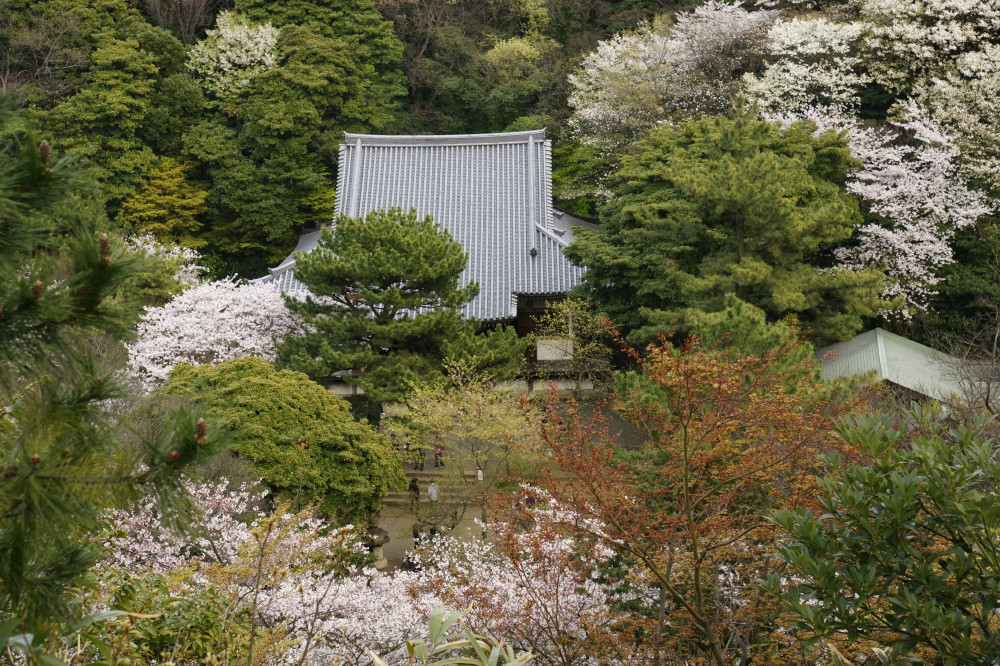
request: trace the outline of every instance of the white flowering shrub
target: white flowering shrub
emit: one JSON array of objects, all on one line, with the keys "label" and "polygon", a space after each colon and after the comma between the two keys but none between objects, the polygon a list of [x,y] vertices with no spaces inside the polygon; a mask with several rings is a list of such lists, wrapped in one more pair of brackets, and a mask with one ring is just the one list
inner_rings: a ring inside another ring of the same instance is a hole
[{"label": "white flowering shrub", "polygon": [[[858,196],[881,221],[868,223],[859,228],[852,245],[835,250],[839,268],[859,270],[875,265],[885,265],[888,280],[884,297],[905,303],[894,313],[907,318],[913,311],[926,308],[929,297],[935,293],[933,286],[939,282],[938,270],[954,260],[950,243],[956,231],[972,224],[982,216],[996,211],[995,201],[968,186],[959,169],[959,152],[952,137],[940,129],[921,107],[911,101],[905,105],[907,119],[875,129],[829,109],[813,109],[796,118],[804,117],[817,123],[820,131],[831,129],[846,131],[852,152],[864,165],[851,174],[847,184],[848,191]],[[771,118],[787,122],[793,118]]]},{"label": "white flowering shrub", "polygon": [[767,26],[778,14],[772,11],[746,11],[739,5],[711,0],[693,11],[679,14],[673,26],[643,24],[633,33],[622,33],[600,43],[595,51],[585,57],[579,70],[570,76],[571,92],[569,102],[575,111],[569,122],[579,136],[594,141],[618,144],[627,142],[674,115],[712,113],[724,110],[737,90],[739,77],[759,64]]},{"label": "white flowering shrub", "polygon": [[224,11],[219,14],[215,28],[207,31],[206,37],[191,48],[188,55],[187,67],[194,75],[202,88],[216,97],[223,100],[235,98],[259,75],[275,66],[277,62],[276,48],[279,31],[269,23],[257,26],[252,25],[240,16],[229,11]]},{"label": "white flowering shrub", "polygon": [[744,76],[743,87],[749,99],[758,103],[764,111],[773,113],[798,112],[814,106],[827,106],[847,113],[859,106],[858,90],[871,81],[864,70],[855,49],[865,27],[859,23],[839,23],[823,18],[795,18],[773,24],[767,34],[767,45],[770,64],[760,75],[749,73]]},{"label": "white flowering shrub", "polygon": [[129,347],[129,365],[145,389],[150,390],[164,383],[170,370],[177,363],[214,364],[251,355],[273,362],[277,342],[285,336],[303,332],[301,320],[286,307],[282,294],[272,285],[257,283],[242,283],[230,278],[198,285],[177,296],[161,307],[149,308],[138,326],[138,340]]}]

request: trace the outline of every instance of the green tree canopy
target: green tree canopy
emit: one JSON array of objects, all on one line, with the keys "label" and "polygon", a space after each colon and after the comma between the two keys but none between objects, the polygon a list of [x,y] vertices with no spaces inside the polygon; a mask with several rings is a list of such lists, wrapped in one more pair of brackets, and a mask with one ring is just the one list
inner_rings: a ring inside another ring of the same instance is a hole
[{"label": "green tree canopy", "polygon": [[708,311],[720,310],[729,293],[764,310],[773,320],[796,313],[812,339],[841,340],[861,330],[864,317],[878,314],[880,275],[829,269],[829,250],[850,238],[861,219],[856,200],[842,190],[847,171],[855,164],[843,135],[831,131],[815,137],[816,125],[803,121],[784,128],[756,119],[752,110],[738,104],[729,116],[708,118],[654,130],[638,146],[636,154],[625,159],[615,178],[614,195],[602,211],[603,230],[583,230],[566,253],[576,262],[589,268],[583,289],[627,332],[641,336],[658,330],[681,309],[691,307]]},{"label": "green tree canopy", "polygon": [[151,233],[159,239],[175,242],[186,247],[201,247],[205,240],[193,236],[201,226],[198,216],[206,210],[205,202],[207,193],[204,187],[189,180],[190,165],[169,157],[162,157],[156,167],[149,171],[143,184],[134,194],[124,201],[118,219],[121,224],[138,233]]},{"label": "green tree canopy", "polygon": [[[361,220],[342,216],[322,232],[317,249],[296,256],[296,276],[307,285],[312,295],[304,301],[287,298],[289,308],[301,315],[313,333],[286,339],[278,354],[278,363],[317,378],[348,370],[362,371],[356,381],[373,401],[400,400],[410,391],[412,385],[440,379],[445,361],[457,357],[477,368],[488,366],[496,378],[510,378],[523,359],[524,343],[503,327],[477,336],[478,322],[461,319],[458,309],[478,294],[478,284],[460,285],[460,276],[466,265],[466,256],[459,244],[428,217],[420,219],[415,211],[373,211]],[[454,342],[475,337],[475,343],[456,350]]]},{"label": "green tree canopy", "polygon": [[109,40],[100,44],[91,57],[92,63],[86,82],[80,91],[64,101],[42,117],[42,123],[55,131],[60,140],[56,142],[59,149],[80,151],[97,169],[97,174],[110,200],[119,201],[132,192],[155,161],[154,153],[135,134],[149,108],[158,73],[154,55],[144,50],[135,39]]},{"label": "green tree canopy", "polygon": [[[364,49],[354,48],[347,39],[328,35],[312,20],[300,25],[282,25],[277,37],[275,66],[260,72],[235,98],[210,102],[211,111],[183,134],[183,155],[200,165],[194,176],[210,182],[206,236],[212,247],[238,260],[254,262],[250,270],[261,270],[261,264],[281,257],[299,228],[327,222],[332,216],[332,176],[336,168],[337,148],[345,131],[370,131],[387,126],[394,118],[394,110],[405,89],[390,76],[376,81],[372,63],[363,60]],[[264,10],[250,14],[253,20],[271,20]]]},{"label": "green tree canopy", "polygon": [[994,664],[1000,651],[998,628],[1000,589],[1000,506],[995,499],[1000,486],[1000,465],[997,461],[997,443],[983,433],[984,422],[951,430],[932,421],[929,412],[915,408],[908,416],[913,426],[901,427],[890,417],[869,416],[841,426],[840,435],[860,452],[861,463],[845,467],[839,455],[824,459],[834,475],[820,481],[820,516],[806,510],[777,512],[773,520],[787,535],[779,554],[793,569],[785,583],[773,575],[768,583],[795,613],[798,627],[844,652],[859,641],[874,643],[886,651],[878,663]]},{"label": "green tree canopy", "polygon": [[205,410],[219,425],[233,431],[235,453],[253,462],[266,484],[300,504],[319,500],[323,511],[349,522],[365,521],[389,490],[402,488],[405,481],[398,452],[370,426],[353,420],[348,403],[300,373],[276,369],[265,360],[246,357],[211,366],[177,365],[161,392],[191,399]]}]

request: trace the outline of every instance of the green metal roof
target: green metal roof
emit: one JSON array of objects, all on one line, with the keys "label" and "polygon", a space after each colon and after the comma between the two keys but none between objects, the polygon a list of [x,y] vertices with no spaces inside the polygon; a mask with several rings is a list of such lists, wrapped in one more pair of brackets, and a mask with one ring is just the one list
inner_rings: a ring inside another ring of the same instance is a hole
[{"label": "green metal roof", "polygon": [[822,374],[825,379],[834,379],[839,377],[863,375],[874,372],[874,381],[888,381],[911,390],[942,401],[950,401],[955,395],[963,393],[959,380],[960,361],[954,357],[880,328],[876,328],[863,333],[848,341],[835,344],[817,351],[814,356],[822,365]]}]

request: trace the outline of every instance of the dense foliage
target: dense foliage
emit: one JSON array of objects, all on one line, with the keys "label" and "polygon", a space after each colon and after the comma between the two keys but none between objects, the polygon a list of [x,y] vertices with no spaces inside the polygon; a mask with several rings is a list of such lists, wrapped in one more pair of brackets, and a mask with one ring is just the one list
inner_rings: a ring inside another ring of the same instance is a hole
[{"label": "dense foliage", "polygon": [[139,437],[130,427],[130,415],[114,407],[126,394],[120,377],[99,352],[102,339],[115,340],[127,334],[138,313],[137,302],[111,299],[118,286],[141,270],[141,260],[113,246],[106,235],[98,233],[86,207],[71,216],[60,216],[92,182],[73,160],[56,152],[33,132],[20,130],[9,107],[0,109],[0,243],[5,278],[0,289],[0,402],[4,407],[0,427],[0,620],[4,645],[14,632],[19,652],[33,664],[47,643],[86,613],[73,592],[86,582],[100,551],[89,541],[97,530],[102,512],[145,490],[159,494],[161,511],[183,498],[177,487],[179,472],[218,451],[218,439],[191,413],[174,415],[155,437]]},{"label": "dense foliage", "polygon": [[691,307],[710,312],[720,309],[729,293],[764,310],[775,319],[794,313],[818,340],[845,339],[860,331],[865,318],[877,314],[880,277],[876,271],[856,272],[832,267],[828,255],[835,245],[850,237],[861,220],[857,202],[843,191],[843,182],[854,163],[844,137],[832,131],[815,136],[816,125],[802,122],[783,129],[753,117],[750,109],[738,105],[725,117],[697,120],[652,131],[614,177],[614,198],[602,209],[603,229],[580,231],[580,238],[568,250],[569,257],[590,269],[584,276],[585,292],[627,332],[667,329],[679,309]]},{"label": "dense foliage", "polygon": [[911,423],[898,424],[890,417],[868,417],[840,427],[840,435],[860,453],[861,461],[848,467],[836,455],[826,461],[834,475],[822,481],[817,514],[807,510],[777,512],[773,520],[788,537],[779,551],[794,573],[785,586],[774,576],[771,583],[795,612],[798,625],[847,654],[859,637],[884,647],[877,663],[896,663],[922,659],[959,664],[991,664],[1000,651],[997,633],[1000,557],[996,537],[1000,524],[1000,509],[995,500],[1000,474],[996,443],[984,434],[985,422],[949,431],[934,422],[932,413],[918,409],[906,414]]},{"label": "dense foliage", "polygon": [[[995,411],[1000,214],[1000,0],[85,0],[0,0],[0,103],[0,476],[0,662],[329,664],[510,663],[568,666],[691,664],[998,663],[996,444],[979,412]],[[576,388],[608,380],[617,390],[609,406],[517,395],[495,384],[522,372],[527,339],[459,316],[477,286],[462,283],[463,249],[429,220],[398,210],[333,220],[317,250],[294,258],[312,297],[294,300],[252,279],[289,252],[299,231],[331,223],[342,133],[472,133],[543,128],[553,142],[553,190],[559,205],[598,224],[579,233],[569,254],[589,271],[577,298],[518,322],[542,346],[575,352],[546,371]],[[823,382],[810,344],[839,341],[876,324],[921,339],[963,341],[965,401],[903,413],[889,391],[864,395],[870,415],[837,427],[834,418],[860,407],[855,385]],[[376,572],[364,527],[386,493],[404,484],[399,446],[433,447],[446,503],[416,502],[410,517],[439,534],[416,532],[408,571]],[[386,423],[396,442],[352,418],[347,404],[318,383],[346,377],[375,401],[408,400]],[[657,344],[621,355],[605,316],[631,340]],[[468,511],[484,510],[485,524],[444,535]],[[234,456],[210,458],[228,436]]]},{"label": "dense foliage", "polygon": [[398,454],[387,440],[366,424],[355,421],[346,402],[301,374],[285,370],[279,371],[262,359],[242,358],[210,366],[195,367],[185,364],[174,367],[162,392],[190,399],[234,436],[233,452],[252,461],[265,483],[287,499],[304,504],[318,502],[322,511],[345,521],[364,522],[379,506],[379,500],[390,490],[402,488],[403,480]]}]

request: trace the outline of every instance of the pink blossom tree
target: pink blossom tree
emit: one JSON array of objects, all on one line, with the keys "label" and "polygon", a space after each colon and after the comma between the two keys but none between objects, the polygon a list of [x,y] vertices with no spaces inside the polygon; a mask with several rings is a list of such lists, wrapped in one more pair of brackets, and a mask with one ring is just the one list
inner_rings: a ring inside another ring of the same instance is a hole
[{"label": "pink blossom tree", "polygon": [[194,586],[212,586],[228,597],[231,608],[252,614],[255,627],[281,628],[285,664],[367,663],[372,651],[393,665],[406,663],[405,642],[423,637],[431,608],[441,605],[436,596],[426,591],[415,572],[384,574],[365,566],[364,550],[353,527],[332,528],[309,511],[293,513],[283,506],[269,513],[259,510],[263,496],[248,486],[231,489],[224,478],[214,483],[184,482],[193,500],[193,524],[187,532],[175,532],[164,526],[151,498],[142,499],[128,509],[114,511],[105,518],[114,527],[105,543],[106,557],[102,565],[105,576],[140,576],[145,573],[183,574],[187,582],[175,586],[177,596]]},{"label": "pink blossom tree", "polygon": [[520,649],[530,649],[542,663],[562,666],[615,663],[617,659],[630,654],[636,647],[619,640],[615,631],[626,616],[614,610],[615,603],[622,600],[615,591],[615,583],[600,579],[600,567],[613,556],[612,550],[598,543],[583,544],[570,538],[559,524],[575,520],[541,489],[524,486],[512,512],[489,524],[490,538],[481,540],[437,537],[420,554],[425,567],[422,580],[447,606],[468,609],[467,622],[474,631],[505,637]]},{"label": "pink blossom tree", "polygon": [[804,117],[816,123],[820,132],[830,129],[845,130],[853,153],[863,164],[848,177],[847,188],[867,205],[871,220],[859,228],[852,243],[835,250],[839,268],[859,270],[875,265],[885,265],[888,278],[883,296],[897,304],[892,313],[905,318],[925,308],[939,280],[938,270],[954,261],[950,243],[956,231],[973,224],[982,216],[996,211],[996,203],[984,194],[970,187],[960,170],[960,152],[953,138],[933,121],[925,109],[908,100],[904,106],[906,118],[878,127],[868,126],[828,108],[811,108],[799,115],[771,118],[781,123]]}]

